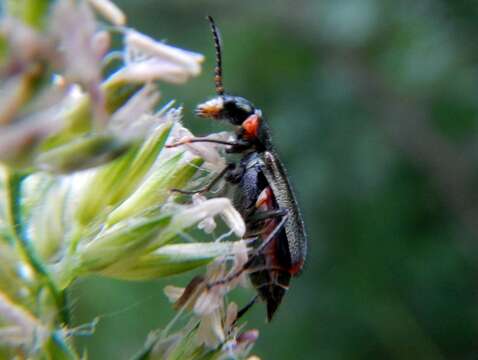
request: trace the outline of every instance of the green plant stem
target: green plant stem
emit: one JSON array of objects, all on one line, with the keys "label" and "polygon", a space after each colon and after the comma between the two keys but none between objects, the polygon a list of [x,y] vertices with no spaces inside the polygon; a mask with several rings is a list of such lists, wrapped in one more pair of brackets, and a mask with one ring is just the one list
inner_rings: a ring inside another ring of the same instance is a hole
[{"label": "green plant stem", "polygon": [[78,356],[72,348],[71,346],[65,338],[61,331],[56,331],[51,334],[50,340],[48,345],[52,359],[71,360],[77,360]]},{"label": "green plant stem", "polygon": [[67,305],[66,292],[60,290],[54,281],[46,266],[36,252],[28,238],[22,219],[21,212],[21,208],[19,200],[21,196],[21,187],[22,181],[26,178],[27,174],[16,172],[12,170],[5,169],[6,175],[6,199],[8,216],[15,240],[18,245],[20,250],[37,275],[48,288],[55,301],[59,314],[61,324],[67,326],[70,321],[70,317],[69,310]]}]

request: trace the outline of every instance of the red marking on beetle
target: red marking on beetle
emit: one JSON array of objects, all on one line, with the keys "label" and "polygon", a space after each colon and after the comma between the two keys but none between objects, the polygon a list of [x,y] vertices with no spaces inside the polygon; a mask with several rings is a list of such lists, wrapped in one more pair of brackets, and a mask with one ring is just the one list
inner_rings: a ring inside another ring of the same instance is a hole
[{"label": "red marking on beetle", "polygon": [[[267,211],[275,209],[275,198],[273,193],[271,187],[267,186],[267,187],[263,189],[261,193],[260,193],[256,202],[256,208],[261,211]],[[275,229],[279,222],[276,218],[271,218],[265,220],[261,233],[261,238],[265,240]],[[276,264],[276,253],[277,243],[276,239],[272,239],[272,241],[268,244],[264,250],[264,254],[272,264]]]},{"label": "red marking on beetle", "polygon": [[272,209],[274,204],[273,205],[274,198],[272,190],[270,187],[266,187],[260,194],[256,202],[256,207],[257,209],[266,210]]},{"label": "red marking on beetle", "polygon": [[[256,207],[258,210],[265,211],[271,210],[275,208],[275,198],[271,188],[268,186],[260,193],[256,202]],[[281,265],[277,257],[279,249],[277,240],[275,237],[266,247],[263,252],[267,260],[267,264],[273,267],[280,267]],[[269,234],[275,229],[279,222],[277,219],[267,219],[261,233],[262,239],[266,239]],[[300,273],[304,265],[304,261],[300,261],[283,270],[287,272],[292,276],[296,276]]]},{"label": "red marking on beetle", "polygon": [[255,114],[254,114],[252,115],[251,115],[243,122],[242,127],[244,130],[244,134],[246,139],[250,139],[258,137],[258,135],[260,120],[259,116]]},{"label": "red marking on beetle", "polygon": [[304,262],[303,260],[294,264],[288,269],[288,272],[293,276],[294,276],[300,273],[303,268],[304,264]]}]

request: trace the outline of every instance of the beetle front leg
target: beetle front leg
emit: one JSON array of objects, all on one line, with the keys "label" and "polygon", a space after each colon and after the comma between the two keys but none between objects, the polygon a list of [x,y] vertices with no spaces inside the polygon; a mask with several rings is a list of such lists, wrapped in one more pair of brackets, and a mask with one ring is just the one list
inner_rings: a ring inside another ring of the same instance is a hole
[{"label": "beetle front leg", "polygon": [[171,148],[192,143],[211,143],[228,146],[236,146],[239,144],[236,142],[232,142],[202,137],[187,137],[182,140],[175,143],[170,144],[166,145],[166,148]]},{"label": "beetle front leg", "polygon": [[225,141],[216,139],[212,139],[204,137],[187,137],[182,140],[175,143],[170,144],[166,145],[166,148],[171,148],[180,146],[192,143],[211,143],[220,145],[229,146],[226,150],[227,153],[240,153],[252,146],[250,142],[242,140],[232,141]]}]

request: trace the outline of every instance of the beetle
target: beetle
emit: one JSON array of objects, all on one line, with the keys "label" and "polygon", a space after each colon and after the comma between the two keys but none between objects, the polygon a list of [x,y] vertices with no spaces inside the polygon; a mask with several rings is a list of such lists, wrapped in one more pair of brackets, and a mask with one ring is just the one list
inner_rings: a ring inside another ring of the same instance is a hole
[{"label": "beetle", "polygon": [[[307,252],[307,237],[299,208],[285,169],[273,147],[269,128],[260,109],[256,108],[250,101],[242,97],[226,94],[223,86],[222,65],[222,54],[218,30],[212,17],[208,16],[213,35],[216,53],[215,86],[217,96],[197,106],[196,113],[199,117],[226,121],[235,126],[235,137],[233,141],[226,141],[197,137],[167,146],[171,147],[194,142],[210,142],[227,146],[226,153],[240,155],[239,161],[231,162],[204,188],[193,191],[173,190],[185,194],[203,193],[209,191],[219,180],[224,179],[235,186],[233,204],[243,217],[246,224],[246,238],[254,238],[253,249],[248,256],[248,260],[241,270],[209,286],[226,283],[246,270],[260,298],[266,302],[268,321],[272,319],[288,288],[291,278],[299,275],[303,268]],[[253,301],[240,312],[240,316],[255,302],[256,296]]]}]

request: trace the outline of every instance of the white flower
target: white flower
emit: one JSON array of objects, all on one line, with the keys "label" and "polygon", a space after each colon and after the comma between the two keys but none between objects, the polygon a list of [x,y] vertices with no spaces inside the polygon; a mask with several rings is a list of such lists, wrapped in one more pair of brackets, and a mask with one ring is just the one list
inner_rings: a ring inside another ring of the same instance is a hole
[{"label": "white flower", "polygon": [[126,51],[126,60],[130,62],[135,62],[135,57],[147,57],[177,65],[190,75],[195,76],[199,75],[201,68],[200,63],[204,62],[204,55],[181,49],[159,42],[148,36],[133,30],[129,30],[126,35],[125,39]]},{"label": "white flower", "polygon": [[203,316],[201,319],[197,333],[197,340],[201,343],[205,345],[210,348],[215,348],[219,345],[224,342],[225,338],[225,330],[223,326],[221,314],[218,310],[211,313]]},{"label": "white flower", "polygon": [[[185,289],[169,286],[165,287],[165,292],[170,301],[175,302],[177,308],[184,306],[194,310],[194,313],[200,316],[210,314],[220,308],[223,304],[224,296],[236,286],[246,274],[244,266],[248,258],[248,249],[244,240],[234,242],[230,251],[217,259],[211,264],[208,267],[207,273],[204,277],[200,276],[195,277],[188,285]],[[228,270],[227,261],[232,261],[232,265]]]},{"label": "white flower", "polygon": [[7,161],[12,161],[16,160],[20,161],[22,156],[29,153],[38,145],[40,141],[61,128],[62,123],[57,112],[57,107],[52,107],[45,110],[30,114],[21,121],[17,121],[10,125],[1,127],[0,132],[0,159]]},{"label": "white flower", "polygon": [[[215,286],[208,289],[207,286],[197,299],[194,305],[194,312],[200,316],[210,315],[216,311],[223,305],[224,297],[229,289],[229,284],[224,284],[226,285]],[[204,283],[208,284],[220,281],[225,278],[225,268],[223,260],[218,260],[208,267],[208,273]]]},{"label": "white flower", "polygon": [[[227,342],[232,341],[236,349],[238,342],[234,339],[238,332],[236,325],[237,316],[238,312],[236,304],[230,303],[225,309],[225,295],[237,285],[246,274],[244,270],[244,265],[248,258],[248,249],[244,241],[238,241],[234,243],[232,251],[219,258],[213,263],[208,268],[206,276],[196,276],[188,285],[185,289],[171,286],[167,286],[164,291],[170,301],[175,302],[175,308],[179,310],[184,309],[192,310],[195,315],[199,317],[200,323],[197,333],[197,338],[198,342],[212,348],[224,343],[227,338],[234,337]],[[232,260],[233,264],[228,269],[226,260]]]},{"label": "white flower", "polygon": [[79,82],[86,85],[90,85],[99,82],[100,78],[101,65],[100,60],[105,50],[96,48],[94,46],[102,43],[94,40],[96,32],[96,24],[94,16],[90,8],[84,1],[76,2],[72,0],[64,0],[56,3],[53,10],[53,14],[51,18],[51,30],[54,37],[58,39],[59,43],[59,49],[62,55],[62,60],[65,71],[65,75],[71,82]]},{"label": "white flower", "polygon": [[15,345],[26,345],[31,346],[34,341],[43,342],[49,335],[49,331],[34,316],[21,307],[11,301],[7,296],[0,292],[0,318],[4,327],[0,327],[0,343],[5,343]]},{"label": "white flower", "polygon": [[229,227],[238,237],[242,237],[245,232],[245,226],[244,221],[241,216],[233,206],[230,200],[226,198],[213,198],[215,199],[210,199],[190,207],[190,208],[183,211],[173,218],[170,227],[175,228],[186,228],[194,224],[199,220],[215,216],[219,213]]},{"label": "white flower", "polygon": [[51,43],[48,38],[45,37],[24,23],[12,17],[7,17],[2,19],[0,26],[0,35],[4,36],[9,41],[9,51],[12,51],[12,58],[14,61],[18,61],[26,63],[31,62],[35,62],[48,56],[48,54],[52,52]]},{"label": "white flower", "polygon": [[[251,329],[237,335],[222,346],[226,353],[224,357],[219,359],[224,360],[231,358],[236,358],[240,354],[245,354],[249,353],[252,347],[257,340],[259,336],[259,331],[255,329]],[[246,360],[261,360],[256,356],[251,356]]]},{"label": "white flower", "polygon": [[[201,157],[205,160],[204,168],[212,172],[218,172],[224,169],[226,163],[223,154],[224,145],[205,142],[188,142],[193,136],[191,132],[185,128],[180,127],[174,129],[171,137],[173,140],[170,145],[179,144],[189,150],[193,154]],[[208,139],[224,141],[231,141],[231,132],[219,132],[203,137],[204,139]]]},{"label": "white flower", "polygon": [[154,107],[160,99],[160,94],[156,87],[152,84],[148,84],[137,92],[121,107],[111,116],[108,126],[119,138],[126,139],[131,139],[145,137],[154,125],[159,125],[152,114]]},{"label": "white flower", "polygon": [[125,49],[124,56],[125,66],[113,75],[112,79],[116,81],[137,82],[149,82],[159,80],[178,84],[183,83],[193,76],[197,76],[201,70],[201,64],[204,59],[203,55],[174,47],[157,41],[150,37],[128,28],[125,35]]},{"label": "white flower", "polygon": [[115,5],[114,3],[108,0],[88,0],[89,2],[96,10],[113,24],[119,26],[125,25],[126,21],[126,17],[122,10]]},{"label": "white flower", "polygon": [[[207,217],[198,224],[198,228],[203,230],[207,233],[210,234],[215,230],[216,226],[216,221],[215,223],[214,217]],[[195,194],[192,198],[193,202],[193,205],[197,205],[202,203],[206,201],[207,199],[203,196],[199,194]]]}]

